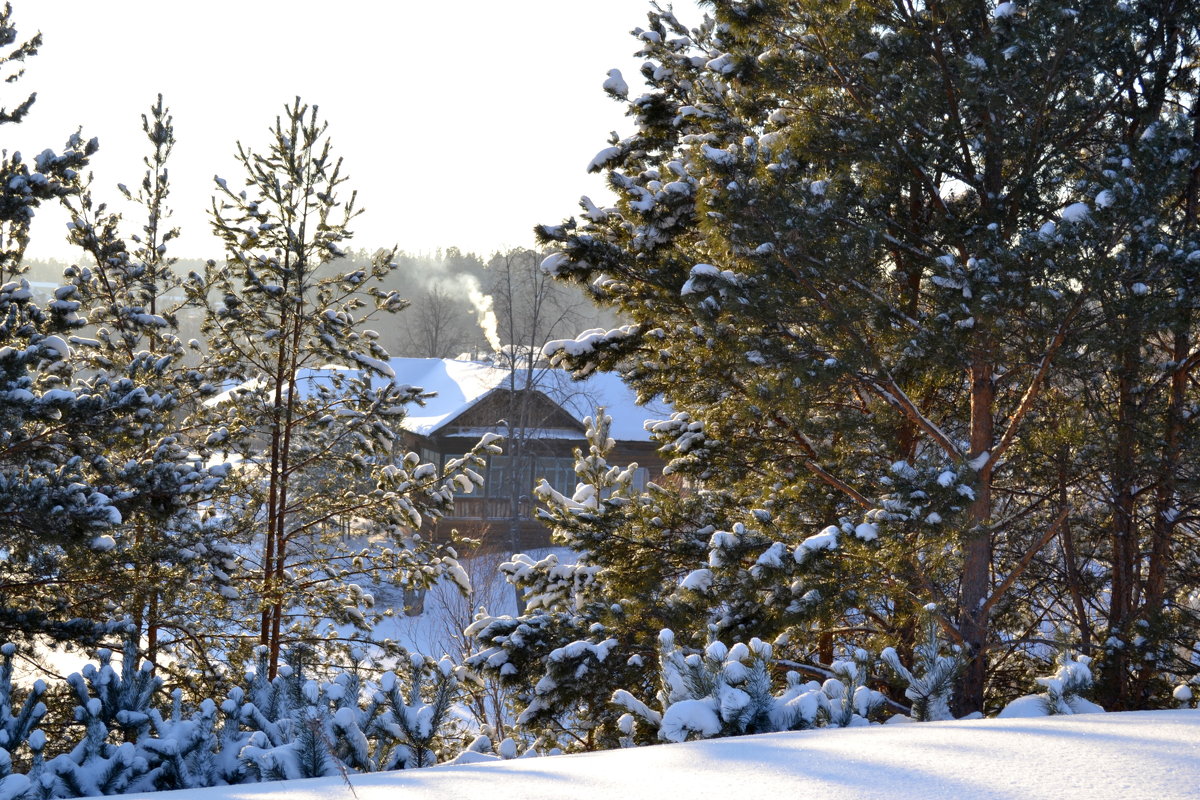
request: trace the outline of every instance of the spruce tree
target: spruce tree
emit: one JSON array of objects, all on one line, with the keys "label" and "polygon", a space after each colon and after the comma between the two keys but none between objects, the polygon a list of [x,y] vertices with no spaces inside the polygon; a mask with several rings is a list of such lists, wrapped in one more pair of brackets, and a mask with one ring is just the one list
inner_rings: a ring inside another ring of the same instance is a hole
[{"label": "spruce tree", "polygon": [[[0,436],[0,547],[6,554],[0,573],[0,629],[11,638],[44,633],[67,639],[92,639],[104,628],[101,618],[84,619],[88,611],[102,607],[102,587],[97,579],[117,542],[109,532],[122,522],[121,499],[114,490],[116,469],[106,457],[105,444],[112,430],[129,426],[142,415],[154,413],[155,400],[126,376],[77,372],[69,339],[84,323],[76,287],[62,286],[44,306],[38,302],[23,275],[23,257],[34,212],[41,204],[71,198],[80,191],[81,177],[98,144],[73,134],[60,154],[47,149],[28,162],[20,153],[4,153],[0,166]],[[0,58],[9,84],[21,77],[24,61],[38,51],[40,36],[6,50]],[[18,39],[10,5],[0,11],[0,43],[7,49]],[[33,94],[13,109],[0,111],[0,124],[18,122],[33,108]]]}]

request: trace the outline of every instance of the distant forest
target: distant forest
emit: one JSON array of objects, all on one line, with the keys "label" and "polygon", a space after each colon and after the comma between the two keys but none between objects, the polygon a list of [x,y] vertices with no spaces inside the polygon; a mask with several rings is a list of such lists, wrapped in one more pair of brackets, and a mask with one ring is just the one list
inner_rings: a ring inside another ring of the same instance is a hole
[{"label": "distant forest", "polygon": [[[580,288],[550,279],[539,269],[544,253],[523,247],[493,253],[486,257],[452,248],[415,254],[397,251],[394,259],[398,267],[382,288],[395,290],[411,304],[404,312],[377,319],[382,344],[392,356],[427,358],[482,358],[496,349],[497,345],[539,346],[549,339],[573,336],[579,332],[594,327],[612,327],[617,320],[612,311],[597,307]],[[55,259],[27,259],[27,279],[34,283],[59,284],[69,263]],[[331,274],[371,261],[377,251],[358,249],[321,267]],[[179,311],[180,332],[184,339],[199,337],[200,311],[188,307]],[[173,261],[173,271],[182,279],[193,271],[203,272],[205,260],[182,258]],[[86,254],[78,266],[92,266]]]}]

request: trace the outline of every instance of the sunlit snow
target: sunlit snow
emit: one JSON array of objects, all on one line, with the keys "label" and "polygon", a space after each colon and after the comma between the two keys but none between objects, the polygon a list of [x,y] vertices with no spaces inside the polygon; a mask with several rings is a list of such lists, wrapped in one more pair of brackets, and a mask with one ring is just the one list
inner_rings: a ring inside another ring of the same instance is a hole
[{"label": "sunlit snow", "polygon": [[1090,207],[1086,203],[1079,202],[1070,205],[1063,209],[1061,216],[1062,222],[1076,223],[1084,221],[1090,217],[1091,211]]},{"label": "sunlit snow", "polygon": [[997,719],[819,730],[749,736],[585,754],[448,766],[406,771],[143,795],[158,800],[390,800],[564,800],[600,800],[650,798],[802,797],[806,800],[886,800],[906,798],[929,800],[1060,800],[1084,796],[1092,800],[1180,800],[1197,797],[1200,772],[1200,710],[1181,710],[1015,719]]},{"label": "sunlit snow", "polygon": [[995,8],[992,14],[993,17],[998,19],[1012,17],[1017,13],[1017,7],[1015,2],[1002,2]]}]

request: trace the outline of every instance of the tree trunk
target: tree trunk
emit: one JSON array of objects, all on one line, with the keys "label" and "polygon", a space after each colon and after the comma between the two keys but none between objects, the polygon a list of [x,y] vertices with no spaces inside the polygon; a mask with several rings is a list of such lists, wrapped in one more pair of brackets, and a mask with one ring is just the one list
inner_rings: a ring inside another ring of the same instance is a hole
[{"label": "tree trunk", "polygon": [[1107,622],[1109,640],[1115,639],[1124,644],[1113,648],[1105,660],[1098,692],[1102,705],[1112,710],[1124,709],[1128,698],[1128,683],[1131,658],[1128,642],[1133,613],[1138,574],[1135,490],[1136,462],[1135,423],[1137,416],[1135,390],[1138,361],[1136,344],[1139,338],[1133,335],[1125,342],[1117,382],[1117,415],[1112,470],[1110,538],[1112,551],[1112,587]]},{"label": "tree trunk", "polygon": [[[1162,613],[1167,594],[1167,575],[1170,568],[1173,541],[1180,512],[1179,507],[1177,472],[1181,469],[1184,416],[1189,371],[1178,365],[1171,376],[1170,393],[1164,421],[1165,429],[1160,460],[1156,468],[1157,473],[1154,517],[1149,558],[1145,571],[1143,602],[1138,618],[1149,623],[1145,634],[1157,644],[1162,638]],[[1150,682],[1157,673],[1157,663],[1143,660],[1130,693],[1130,702],[1133,707],[1144,708],[1148,699]],[[1188,333],[1188,315],[1184,314],[1174,333],[1172,358],[1176,365],[1182,364],[1188,358],[1192,340]]]},{"label": "tree trunk", "polygon": [[279,444],[280,434],[277,422],[271,431],[271,468],[269,478],[267,506],[267,521],[262,560],[262,576],[261,581],[262,603],[259,644],[265,646],[269,645],[271,637],[271,605],[275,581],[274,569],[277,538],[277,500],[279,476],[275,467],[278,463]]},{"label": "tree trunk", "polygon": [[[982,711],[987,667],[986,648],[989,628],[986,601],[989,594],[992,558],[992,539],[990,530],[992,465],[988,462],[979,472],[974,499],[968,509],[967,527],[962,541],[963,561],[959,597],[958,619],[960,632],[967,647],[968,662],[961,678],[957,699],[959,715]],[[995,397],[992,363],[981,355],[975,355],[969,373],[971,385],[970,426],[970,457],[973,461],[991,450],[994,434],[993,410]]]},{"label": "tree trunk", "polygon": [[[1068,588],[1076,618],[1076,624],[1080,632],[1080,650],[1087,655],[1091,655],[1092,647],[1092,628],[1084,598],[1083,580],[1078,568],[1078,560],[1070,518],[1064,520],[1059,536],[1067,579]],[[1070,501],[1068,490],[1068,454],[1064,452],[1059,455],[1060,462],[1058,495],[1060,507],[1067,508]]]}]

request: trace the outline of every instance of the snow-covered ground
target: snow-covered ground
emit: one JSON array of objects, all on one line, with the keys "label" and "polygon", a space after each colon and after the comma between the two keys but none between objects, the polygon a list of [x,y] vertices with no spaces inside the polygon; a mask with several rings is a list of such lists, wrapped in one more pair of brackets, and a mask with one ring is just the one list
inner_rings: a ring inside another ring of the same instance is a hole
[{"label": "snow-covered ground", "polygon": [[[484,554],[461,559],[461,565],[467,573],[472,587],[472,597],[464,597],[456,584],[446,578],[429,589],[425,597],[423,613],[408,617],[403,610],[403,593],[398,587],[368,586],[378,609],[391,608],[395,615],[381,621],[374,630],[375,639],[391,639],[407,649],[437,658],[446,652],[458,658],[464,642],[462,631],[474,621],[475,614],[483,610],[492,616],[516,614],[516,600],[513,588],[499,572],[499,565],[510,558],[505,554]],[[574,562],[577,557],[571,550],[561,547],[528,549],[527,554],[536,560],[553,553],[562,561]]]},{"label": "snow-covered ground", "polygon": [[931,800],[1017,800],[1085,798],[1089,800],[1179,800],[1200,798],[1200,710],[1184,710],[911,724],[771,734],[585,754],[351,776],[352,788],[338,778],[141,795],[159,800],[317,800],[394,800],[636,800],[640,798],[696,798],[795,797],[810,800],[877,800],[896,798]]}]

